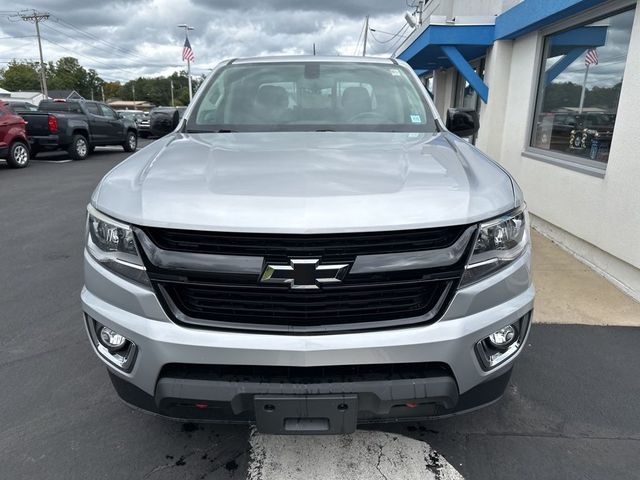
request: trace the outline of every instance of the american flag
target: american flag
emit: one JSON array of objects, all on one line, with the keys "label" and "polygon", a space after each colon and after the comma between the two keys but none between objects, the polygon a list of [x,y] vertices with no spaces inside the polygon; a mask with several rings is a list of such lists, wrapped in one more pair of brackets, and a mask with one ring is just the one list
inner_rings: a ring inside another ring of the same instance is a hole
[{"label": "american flag", "polygon": [[596,65],[598,64],[598,55],[596,49],[589,49],[586,54],[585,57],[585,66]]},{"label": "american flag", "polygon": [[185,41],[182,53],[182,60],[185,61],[194,61],[195,57],[194,53],[191,47],[188,37],[185,40]]}]

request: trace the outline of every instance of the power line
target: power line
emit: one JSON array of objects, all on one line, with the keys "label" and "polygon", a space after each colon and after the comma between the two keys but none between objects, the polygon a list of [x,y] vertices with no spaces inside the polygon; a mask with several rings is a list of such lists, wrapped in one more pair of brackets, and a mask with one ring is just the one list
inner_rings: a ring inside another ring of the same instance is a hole
[{"label": "power line", "polygon": [[[56,32],[69,38],[76,41],[79,40],[75,37],[67,33],[57,29],[49,25],[45,25],[46,28],[52,31]],[[94,44],[92,47],[97,50],[111,54],[114,52],[112,51],[108,50],[104,47],[99,46]],[[117,54],[122,56],[122,53]],[[128,57],[132,59],[134,58],[132,57]]]},{"label": "power line", "polygon": [[140,56],[134,51],[122,48],[119,46],[101,38],[82,29],[56,16],[55,17],[55,21],[69,27],[85,36],[117,50],[124,54],[134,56],[141,60],[144,60],[144,57]]},{"label": "power line", "polygon": [[35,35],[24,35],[20,36],[8,36],[0,37],[0,40],[5,39],[17,39],[30,38],[34,38],[37,36]]},{"label": "power line", "polygon": [[[394,41],[394,39],[398,37],[405,38],[408,36],[401,34],[402,28],[397,32],[394,34],[378,30],[372,28],[370,29],[371,33],[371,37],[377,42],[381,44],[385,44]],[[377,38],[374,34],[374,32],[377,32],[389,35],[391,35],[391,37],[385,40],[381,40]]]},{"label": "power line", "polygon": [[[406,39],[409,36],[405,37],[401,35],[400,34],[398,38],[390,48],[390,49],[392,56],[395,52]],[[407,24],[400,30],[401,34],[404,34],[409,27],[409,25]]]},{"label": "power line", "polygon": [[113,70],[125,72],[132,74],[139,77],[139,73],[131,70],[120,68],[114,67],[106,63],[100,61],[94,58],[77,52],[47,38],[43,37],[44,40],[61,48],[65,50],[73,53],[78,56],[85,58],[94,62],[108,67]]}]

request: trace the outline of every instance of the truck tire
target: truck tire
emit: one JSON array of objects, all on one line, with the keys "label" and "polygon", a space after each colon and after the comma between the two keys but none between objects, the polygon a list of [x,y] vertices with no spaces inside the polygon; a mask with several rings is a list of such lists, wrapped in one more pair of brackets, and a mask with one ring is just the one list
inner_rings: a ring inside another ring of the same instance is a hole
[{"label": "truck tire", "polygon": [[18,140],[11,144],[9,149],[9,153],[7,159],[7,163],[10,168],[26,168],[29,164],[30,158],[30,154],[28,145],[22,141]]},{"label": "truck tire", "polygon": [[87,158],[89,154],[89,145],[87,139],[84,135],[80,134],[74,134],[72,140],[71,144],[67,150],[70,156],[74,160],[83,160]]},{"label": "truck tire", "polygon": [[137,134],[133,131],[128,131],[126,135],[126,139],[124,143],[122,145],[125,152],[135,152],[137,148]]}]

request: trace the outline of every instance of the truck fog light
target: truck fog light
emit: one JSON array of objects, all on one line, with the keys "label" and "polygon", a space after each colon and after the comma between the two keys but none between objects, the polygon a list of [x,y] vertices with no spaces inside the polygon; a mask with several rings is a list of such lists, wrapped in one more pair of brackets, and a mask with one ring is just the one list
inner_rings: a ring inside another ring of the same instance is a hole
[{"label": "truck fog light", "polygon": [[485,370],[490,370],[497,367],[511,358],[516,355],[521,348],[528,332],[531,321],[532,312],[529,312],[512,324],[502,327],[491,334],[485,337],[476,343],[475,348],[476,353],[481,366]]},{"label": "truck fog light", "polygon": [[504,348],[511,344],[515,340],[517,336],[517,331],[513,325],[508,325],[498,330],[490,335],[488,339],[491,345],[497,348]]},{"label": "truck fog light", "polygon": [[119,334],[107,327],[103,326],[100,330],[99,335],[100,343],[110,350],[118,350],[125,346],[127,339],[123,336]]},{"label": "truck fog light", "polygon": [[89,316],[85,314],[85,318],[91,340],[98,354],[111,364],[123,371],[128,372],[132,370],[138,351],[137,345],[131,340],[118,333],[112,329],[103,325]]}]

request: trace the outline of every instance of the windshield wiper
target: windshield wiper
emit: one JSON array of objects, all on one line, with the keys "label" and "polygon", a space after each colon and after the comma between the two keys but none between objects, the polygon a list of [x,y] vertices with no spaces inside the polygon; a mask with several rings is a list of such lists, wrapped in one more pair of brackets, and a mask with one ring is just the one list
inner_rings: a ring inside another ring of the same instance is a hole
[{"label": "windshield wiper", "polygon": [[334,132],[337,130],[333,129],[327,128],[325,129],[319,129],[313,130],[316,132]]}]

